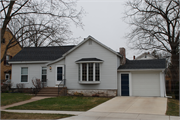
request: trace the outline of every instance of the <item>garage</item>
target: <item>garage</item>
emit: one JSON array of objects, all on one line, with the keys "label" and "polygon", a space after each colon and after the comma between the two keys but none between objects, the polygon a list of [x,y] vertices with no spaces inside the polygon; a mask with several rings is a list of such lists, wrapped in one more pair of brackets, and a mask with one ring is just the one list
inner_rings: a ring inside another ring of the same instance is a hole
[{"label": "garage", "polygon": [[164,72],[166,67],[165,62],[166,64],[165,60],[161,59],[155,59],[151,60],[126,60],[126,64],[123,65],[118,68],[118,95],[121,96],[135,96],[154,97],[162,97],[166,96],[165,81]]},{"label": "garage", "polygon": [[144,72],[142,71],[140,72],[131,72],[132,78],[132,96],[160,96],[160,72],[156,72],[148,71]]}]

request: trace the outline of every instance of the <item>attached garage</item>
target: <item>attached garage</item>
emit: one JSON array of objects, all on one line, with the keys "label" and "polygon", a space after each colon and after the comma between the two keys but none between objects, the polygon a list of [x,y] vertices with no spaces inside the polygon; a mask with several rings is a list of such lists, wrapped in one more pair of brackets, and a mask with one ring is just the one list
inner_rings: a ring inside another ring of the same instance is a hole
[{"label": "attached garage", "polygon": [[160,96],[160,72],[156,72],[148,71],[144,72],[142,71],[140,72],[131,72],[132,78],[132,96]]},{"label": "attached garage", "polygon": [[[118,95],[121,96],[139,96],[154,97],[152,96],[162,97],[166,96],[164,73],[165,67],[165,60],[157,59],[153,60],[126,60],[126,64],[119,67],[118,70]],[[123,76],[127,76],[126,78]]]}]

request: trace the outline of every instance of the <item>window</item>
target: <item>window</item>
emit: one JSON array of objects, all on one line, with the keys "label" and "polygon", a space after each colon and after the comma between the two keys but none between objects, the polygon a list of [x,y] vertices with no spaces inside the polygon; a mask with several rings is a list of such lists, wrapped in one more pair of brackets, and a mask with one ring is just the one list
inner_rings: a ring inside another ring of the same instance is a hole
[{"label": "window", "polygon": [[89,77],[88,75],[89,79],[87,80],[92,81],[93,81],[93,63],[88,63],[88,69]]},{"label": "window", "polygon": [[5,80],[9,80],[10,79],[10,75],[11,74],[7,73],[5,75]]},{"label": "window", "polygon": [[79,72],[78,70],[79,74],[78,73],[79,82],[81,79],[81,66],[82,65],[78,64],[78,68]]},{"label": "window", "polygon": [[80,63],[79,66],[79,81],[100,81],[100,64],[98,63]]},{"label": "window", "polygon": [[11,65],[7,62],[13,57],[9,55],[6,55],[4,61],[4,65],[9,65],[7,66]]},{"label": "window", "polygon": [[28,82],[28,67],[22,67],[21,70],[21,82]]},{"label": "window", "polygon": [[97,63],[95,63],[95,81],[99,81],[100,79],[100,73],[99,64]]},{"label": "window", "polygon": [[47,68],[46,67],[42,67],[42,74],[41,78],[42,82],[46,82],[47,76]]},{"label": "window", "polygon": [[2,43],[5,43],[5,38],[3,38]]},{"label": "window", "polygon": [[82,81],[87,81],[87,63],[83,63],[82,66]]},{"label": "window", "polygon": [[9,55],[6,55],[6,65],[10,65],[8,63],[9,59]]}]

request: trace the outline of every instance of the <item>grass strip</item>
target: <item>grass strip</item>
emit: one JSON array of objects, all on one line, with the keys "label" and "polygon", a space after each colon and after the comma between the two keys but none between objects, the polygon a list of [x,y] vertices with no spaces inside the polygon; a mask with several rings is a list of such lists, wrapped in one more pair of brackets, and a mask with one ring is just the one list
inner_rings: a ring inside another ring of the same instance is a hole
[{"label": "grass strip", "polygon": [[58,119],[68,117],[74,116],[73,115],[65,114],[47,114],[33,113],[17,113],[9,112],[1,111],[1,119]]},{"label": "grass strip", "polygon": [[45,99],[29,103],[22,105],[9,108],[8,109],[26,110],[55,110],[72,111],[86,111],[106,101],[112,98],[93,97],[85,97],[67,96],[59,96],[61,97],[49,98]]},{"label": "grass strip", "polygon": [[166,115],[175,116],[179,116],[179,100],[168,98],[167,107]]},{"label": "grass strip", "polygon": [[22,93],[1,93],[1,106],[9,105],[14,103],[26,100],[31,99],[32,96],[33,98],[33,96],[28,94]]}]

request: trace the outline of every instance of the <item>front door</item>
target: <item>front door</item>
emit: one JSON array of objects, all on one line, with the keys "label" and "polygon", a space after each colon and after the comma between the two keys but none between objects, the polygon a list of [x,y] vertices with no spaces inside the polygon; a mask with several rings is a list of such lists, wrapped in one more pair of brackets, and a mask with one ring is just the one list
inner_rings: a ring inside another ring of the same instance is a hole
[{"label": "front door", "polygon": [[64,84],[60,82],[63,81],[64,77],[64,65],[58,65],[56,68],[56,85],[61,84],[59,83]]},{"label": "front door", "polygon": [[129,74],[121,74],[121,96],[129,96]]}]

